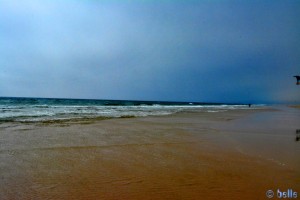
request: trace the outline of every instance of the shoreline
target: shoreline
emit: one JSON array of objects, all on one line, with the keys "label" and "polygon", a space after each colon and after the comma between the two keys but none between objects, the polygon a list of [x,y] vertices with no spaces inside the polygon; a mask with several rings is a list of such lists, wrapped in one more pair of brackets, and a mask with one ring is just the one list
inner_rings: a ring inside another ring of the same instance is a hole
[{"label": "shoreline", "polygon": [[0,199],[41,199],[45,198],[60,199],[194,199],[202,198],[209,199],[266,199],[265,192],[270,189],[275,191],[278,187],[283,190],[290,188],[300,193],[299,177],[300,173],[299,144],[294,140],[295,134],[293,130],[297,125],[299,112],[296,108],[274,108],[269,109],[249,110],[236,110],[217,113],[187,112],[164,116],[153,116],[133,118],[101,120],[91,123],[82,124],[78,123],[65,126],[54,124],[42,126],[21,124],[16,125],[15,123],[1,124],[0,168],[3,173],[1,178],[0,189]]},{"label": "shoreline", "polygon": [[47,126],[48,125],[52,125],[57,126],[62,125],[83,124],[81,125],[87,124],[91,124],[95,123],[100,122],[103,120],[114,120],[132,118],[146,118],[161,117],[165,117],[183,114],[192,113],[203,113],[201,114],[208,113],[212,113],[216,112],[218,113],[230,111],[231,112],[236,110],[241,111],[253,112],[271,110],[277,110],[273,108],[268,106],[257,106],[259,107],[245,108],[240,108],[232,109],[222,108],[224,109],[216,108],[219,109],[215,111],[208,108],[202,108],[204,107],[196,108],[193,110],[185,110],[172,113],[168,114],[156,114],[143,116],[127,115],[122,115],[117,117],[109,116],[80,117],[76,118],[68,118],[62,119],[58,118],[48,119],[44,120],[44,119],[40,120],[36,119],[37,120],[14,121],[13,119],[0,121],[0,127],[1,129],[1,125],[10,124],[23,126],[21,125],[34,125],[39,126],[43,125]]}]

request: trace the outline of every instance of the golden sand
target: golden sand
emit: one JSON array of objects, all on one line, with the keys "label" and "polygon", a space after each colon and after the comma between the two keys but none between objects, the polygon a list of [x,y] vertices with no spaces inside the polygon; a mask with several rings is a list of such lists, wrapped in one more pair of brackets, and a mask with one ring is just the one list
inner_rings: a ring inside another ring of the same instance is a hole
[{"label": "golden sand", "polygon": [[[169,116],[104,120],[91,123],[59,124],[42,125],[38,124],[20,124],[6,123],[0,125],[0,168],[1,172],[0,193],[0,199],[266,199],[265,192],[270,189],[275,191],[278,187],[283,190],[290,188],[300,192],[299,153],[299,145],[294,139],[294,132],[289,132],[294,126],[279,125],[273,129],[268,127],[268,123],[272,123],[272,115],[280,112],[271,111],[239,110],[219,113],[206,113],[202,112],[184,113]],[[259,116],[270,119],[261,125]],[[282,130],[286,130],[286,134],[281,134]]]}]

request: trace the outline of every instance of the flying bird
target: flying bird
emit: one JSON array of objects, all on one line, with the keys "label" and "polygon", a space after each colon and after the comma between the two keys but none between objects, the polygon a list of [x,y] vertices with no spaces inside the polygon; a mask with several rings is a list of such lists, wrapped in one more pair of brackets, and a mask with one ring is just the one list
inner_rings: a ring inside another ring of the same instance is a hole
[{"label": "flying bird", "polygon": [[299,85],[300,85],[300,76],[294,76],[297,80],[296,84]]}]

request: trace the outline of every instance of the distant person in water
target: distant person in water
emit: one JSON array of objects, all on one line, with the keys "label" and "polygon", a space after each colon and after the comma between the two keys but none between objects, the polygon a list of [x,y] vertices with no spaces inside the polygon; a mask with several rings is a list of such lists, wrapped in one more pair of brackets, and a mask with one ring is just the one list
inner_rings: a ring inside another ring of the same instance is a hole
[{"label": "distant person in water", "polygon": [[300,85],[300,76],[294,76],[297,80],[296,84],[299,85]]},{"label": "distant person in water", "polygon": [[249,107],[251,107],[251,104],[248,104]]}]

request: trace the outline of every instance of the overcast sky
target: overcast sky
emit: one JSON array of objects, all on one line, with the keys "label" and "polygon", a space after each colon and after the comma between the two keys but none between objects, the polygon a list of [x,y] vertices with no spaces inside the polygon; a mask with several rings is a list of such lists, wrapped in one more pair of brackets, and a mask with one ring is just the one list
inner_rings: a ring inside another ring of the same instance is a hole
[{"label": "overcast sky", "polygon": [[110,99],[151,100],[258,103],[291,103],[300,102],[300,87],[293,76],[300,73],[300,1],[279,0],[259,1],[154,1],[64,0],[0,0],[0,96],[83,98]]}]

